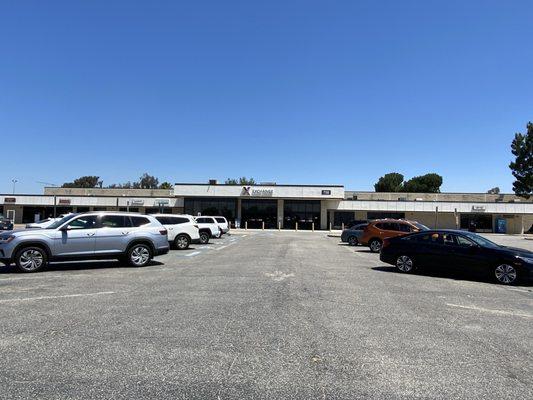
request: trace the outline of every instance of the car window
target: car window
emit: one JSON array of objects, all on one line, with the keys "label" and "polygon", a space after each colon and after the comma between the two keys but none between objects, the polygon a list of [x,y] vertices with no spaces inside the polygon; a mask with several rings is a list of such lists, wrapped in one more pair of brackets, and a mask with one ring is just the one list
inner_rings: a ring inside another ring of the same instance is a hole
[{"label": "car window", "polygon": [[443,241],[442,235],[441,235],[437,233],[428,233],[426,234],[416,235],[416,240],[420,242],[429,244],[432,243],[436,243],[441,244]]},{"label": "car window", "polygon": [[200,223],[212,223],[212,220],[209,218],[205,218],[206,217],[202,218],[197,218],[197,222]]},{"label": "car window", "polygon": [[226,223],[226,220],[223,218],[215,218],[217,222],[222,223]]},{"label": "car window", "polygon": [[398,223],[388,222],[382,224],[383,228],[380,228],[384,230],[395,231],[399,231]]},{"label": "car window", "polygon": [[398,225],[399,227],[399,231],[404,232],[410,232],[412,231],[411,226],[408,225],[403,223],[399,223]]},{"label": "car window", "polygon": [[97,219],[97,215],[92,215],[88,216],[83,216],[75,219],[68,223],[67,228],[70,229],[74,230],[79,229],[91,229],[95,228]]},{"label": "car window", "polygon": [[132,216],[131,218],[130,216],[131,222],[133,227],[140,227],[145,225],[150,224],[150,220],[148,218],[137,216]]},{"label": "car window", "polygon": [[118,228],[131,227],[131,222],[129,216],[113,215],[104,215],[101,219],[101,226],[104,228]]},{"label": "car window", "polygon": [[444,245],[453,246],[454,246],[457,244],[456,237],[455,235],[451,234],[443,234],[442,236]]},{"label": "car window", "polygon": [[474,246],[474,243],[468,239],[462,236],[456,235],[456,237],[457,245],[458,245],[462,247],[470,247]]}]

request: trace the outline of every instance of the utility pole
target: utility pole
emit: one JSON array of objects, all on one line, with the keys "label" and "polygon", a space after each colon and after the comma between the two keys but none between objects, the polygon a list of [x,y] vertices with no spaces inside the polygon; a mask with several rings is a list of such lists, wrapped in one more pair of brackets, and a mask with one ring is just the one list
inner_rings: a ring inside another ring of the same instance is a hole
[{"label": "utility pole", "polygon": [[16,183],[19,181],[16,179],[12,179],[13,187],[13,194],[15,194]]}]

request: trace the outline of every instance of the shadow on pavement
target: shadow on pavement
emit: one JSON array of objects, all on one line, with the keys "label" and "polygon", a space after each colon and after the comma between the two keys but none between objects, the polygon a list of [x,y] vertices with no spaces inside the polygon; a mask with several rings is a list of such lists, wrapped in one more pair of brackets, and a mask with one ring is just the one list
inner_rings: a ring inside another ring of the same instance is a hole
[{"label": "shadow on pavement", "polygon": [[[79,261],[57,262],[53,262],[41,271],[36,273],[51,271],[60,271],[91,270],[106,269],[110,268],[135,269],[148,268],[152,266],[159,266],[165,264],[161,262],[152,260],[151,262],[144,267],[134,267],[125,262],[114,260],[107,260],[103,261],[97,260],[93,260],[89,261]],[[19,272],[15,265],[13,263],[9,266],[0,267],[0,274],[9,274],[14,273],[27,274]]]},{"label": "shadow on pavement", "polygon": [[[399,275],[415,275],[447,279],[488,283],[499,284],[485,275],[479,275],[472,272],[448,271],[442,269],[424,268],[420,268],[411,274],[404,274],[398,271],[395,267],[384,265],[383,266],[371,267],[372,270],[380,272],[384,272],[395,273]],[[532,286],[531,283],[521,281],[517,284],[520,286]]]}]

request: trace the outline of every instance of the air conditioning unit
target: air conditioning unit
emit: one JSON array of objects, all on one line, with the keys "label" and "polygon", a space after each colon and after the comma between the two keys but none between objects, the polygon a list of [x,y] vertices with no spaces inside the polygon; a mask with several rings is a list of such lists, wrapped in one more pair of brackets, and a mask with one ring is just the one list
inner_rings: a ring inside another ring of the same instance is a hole
[{"label": "air conditioning unit", "polygon": [[209,185],[217,185],[218,181],[215,179],[210,179],[209,181]]}]

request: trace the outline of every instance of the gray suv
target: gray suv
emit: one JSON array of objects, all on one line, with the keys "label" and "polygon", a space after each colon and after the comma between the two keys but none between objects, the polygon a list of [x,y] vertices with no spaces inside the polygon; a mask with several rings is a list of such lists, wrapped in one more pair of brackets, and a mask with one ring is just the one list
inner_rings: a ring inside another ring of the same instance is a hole
[{"label": "gray suv", "polygon": [[125,261],[134,266],[146,266],[154,256],[168,253],[169,247],[166,229],[153,217],[134,213],[90,212],[81,214],[71,214],[57,221],[45,229],[31,229],[9,232],[0,234],[0,261],[7,265],[14,262],[19,270],[25,272],[35,272],[45,267],[48,261],[57,261],[118,258]]}]

